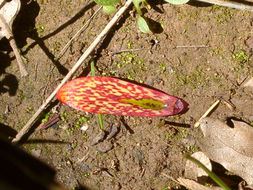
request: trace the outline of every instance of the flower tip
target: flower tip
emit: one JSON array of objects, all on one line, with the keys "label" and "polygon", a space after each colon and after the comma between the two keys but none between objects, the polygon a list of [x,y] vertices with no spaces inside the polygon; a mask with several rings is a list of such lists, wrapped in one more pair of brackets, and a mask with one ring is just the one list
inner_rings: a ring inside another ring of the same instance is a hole
[{"label": "flower tip", "polygon": [[181,99],[178,99],[175,104],[174,111],[175,114],[183,113],[187,111],[188,109],[188,103]]}]

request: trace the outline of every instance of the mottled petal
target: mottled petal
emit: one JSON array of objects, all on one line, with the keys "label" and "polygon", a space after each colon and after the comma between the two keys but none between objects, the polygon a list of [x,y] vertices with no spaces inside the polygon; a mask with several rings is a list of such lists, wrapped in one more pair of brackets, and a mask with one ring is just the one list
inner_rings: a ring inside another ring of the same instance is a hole
[{"label": "mottled petal", "polygon": [[108,114],[130,116],[166,116],[178,114],[183,112],[187,109],[188,105],[185,101],[176,97],[169,95],[157,90],[155,90],[145,87],[129,82],[115,78],[107,77],[103,77],[97,76],[93,77],[89,77],[77,78],[67,83],[58,91],[57,96],[58,99],[65,104],[66,104],[73,108],[84,111],[100,114]]}]

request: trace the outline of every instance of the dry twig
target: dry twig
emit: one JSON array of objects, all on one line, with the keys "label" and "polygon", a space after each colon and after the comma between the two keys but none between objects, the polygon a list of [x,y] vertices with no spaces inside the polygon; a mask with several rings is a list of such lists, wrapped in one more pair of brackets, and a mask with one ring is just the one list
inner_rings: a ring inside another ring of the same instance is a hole
[{"label": "dry twig", "polygon": [[229,1],[219,0],[196,0],[198,1],[207,3],[214,4],[227,7],[232,8],[238,9],[241,10],[245,10],[253,12],[253,8],[252,6],[241,3]]},{"label": "dry twig", "polygon": [[60,52],[57,57],[57,60],[59,60],[66,51],[67,49],[70,45],[73,40],[79,35],[80,35],[80,34],[84,29],[90,22],[101,9],[102,7],[101,5],[89,19],[77,32],[68,42],[63,48]]},{"label": "dry twig", "polygon": [[176,46],[176,48],[207,48],[210,46],[204,45],[184,45],[180,46]]},{"label": "dry twig", "polygon": [[218,99],[215,103],[210,106],[210,107],[201,117],[194,125],[194,127],[199,127],[200,123],[199,122],[200,120],[208,116],[213,110],[220,102],[222,100]]}]

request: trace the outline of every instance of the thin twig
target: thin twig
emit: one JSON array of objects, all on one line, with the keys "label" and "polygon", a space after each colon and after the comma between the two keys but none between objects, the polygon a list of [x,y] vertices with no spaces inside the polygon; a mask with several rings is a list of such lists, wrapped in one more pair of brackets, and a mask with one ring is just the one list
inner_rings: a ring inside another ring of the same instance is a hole
[{"label": "thin twig", "polygon": [[28,74],[28,73],[25,68],[24,64],[19,52],[15,41],[10,27],[6,21],[2,14],[0,14],[0,19],[1,27],[4,27],[1,29],[5,31],[5,36],[9,41],[10,44],[12,48],[14,53],[17,60],[17,61],[21,75],[21,77],[27,76]]},{"label": "thin twig", "polygon": [[219,99],[221,103],[225,104],[231,111],[234,111],[236,108],[236,106],[230,102],[227,101],[221,97],[220,99]]},{"label": "thin twig", "polygon": [[54,116],[46,122],[45,123],[41,123],[41,124],[36,130],[36,131],[41,130],[42,130],[46,129],[50,127],[59,121],[60,121],[60,116],[58,115],[56,115]]},{"label": "thin twig", "polygon": [[189,46],[185,45],[183,46],[176,46],[176,48],[207,48],[210,46],[202,45],[187,45]]},{"label": "thin twig", "polygon": [[58,55],[56,59],[59,60],[66,51],[67,49],[75,38],[79,35],[90,22],[101,9],[102,7],[101,5],[89,19],[77,32],[68,42],[63,48]]},{"label": "thin twig", "polygon": [[241,3],[229,1],[219,0],[196,0],[198,1],[207,3],[214,4],[227,7],[232,8],[238,9],[241,10],[245,10],[253,12],[253,8],[252,6]]},{"label": "thin twig", "polygon": [[125,12],[132,2],[132,0],[127,0],[127,1],[124,6],[120,9],[106,26],[104,29],[97,37],[88,48],[69,72],[62,81],[56,88],[52,93],[40,107],[32,117],[21,130],[12,141],[14,143],[19,141],[30,129],[32,125],[38,117],[46,107],[53,99],[57,93],[58,90],[68,81],[81,65],[85,59],[89,56],[96,47],[103,39],[104,37],[109,31],[116,23],[121,15]]},{"label": "thin twig", "polygon": [[37,60],[35,66],[34,80],[36,81],[37,79],[37,74],[38,70],[39,60]]},{"label": "thin twig", "polygon": [[86,156],[83,156],[80,160],[79,158],[76,162],[76,164],[80,164],[82,162],[87,160],[89,154],[88,149],[88,147],[86,146],[83,148],[85,149],[83,150],[88,152],[84,155]]},{"label": "thin twig", "polygon": [[200,123],[200,120],[208,116],[213,110],[220,102],[222,100],[218,99],[215,103],[210,106],[210,107],[201,117],[194,125],[194,127],[199,127]]}]

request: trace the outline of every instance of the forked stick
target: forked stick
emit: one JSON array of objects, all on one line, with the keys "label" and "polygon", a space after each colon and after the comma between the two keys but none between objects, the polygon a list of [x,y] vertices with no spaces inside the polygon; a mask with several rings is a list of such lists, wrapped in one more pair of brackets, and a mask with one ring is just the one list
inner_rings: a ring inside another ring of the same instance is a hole
[{"label": "forked stick", "polygon": [[81,65],[83,61],[87,58],[96,47],[103,39],[104,37],[115,24],[118,20],[121,15],[125,12],[132,2],[132,0],[127,0],[127,1],[124,6],[120,9],[106,26],[103,30],[92,43],[79,59],[77,62],[61,82],[52,93],[40,107],[32,117],[21,130],[12,141],[13,143],[17,143],[30,129],[38,117],[55,96],[56,95],[58,90],[68,81]]}]

